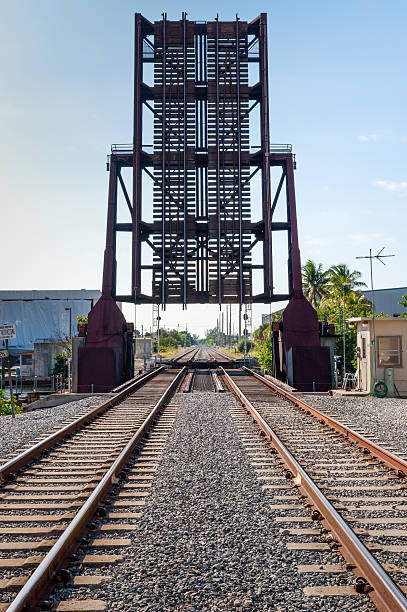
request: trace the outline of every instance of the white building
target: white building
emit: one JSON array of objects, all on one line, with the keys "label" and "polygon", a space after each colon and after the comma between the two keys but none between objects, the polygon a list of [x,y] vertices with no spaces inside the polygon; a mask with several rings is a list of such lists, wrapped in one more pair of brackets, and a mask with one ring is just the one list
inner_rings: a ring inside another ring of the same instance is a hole
[{"label": "white building", "polygon": [[[20,356],[20,363],[23,367],[22,373],[27,376],[47,376],[53,366],[53,356],[64,349],[58,350],[56,342],[63,340],[77,333],[77,315],[87,315],[100,296],[100,291],[80,289],[82,290],[38,290],[22,291],[16,290],[0,291],[0,324],[11,323],[16,325],[17,338],[9,341],[10,353],[15,360]],[[35,358],[37,352],[37,364]]]},{"label": "white building", "polygon": [[373,322],[371,318],[362,317],[348,319],[349,323],[357,326],[358,372],[359,388],[364,391],[371,391],[376,381],[380,380],[385,382],[389,388],[389,395],[392,396],[392,389],[394,383],[394,395],[407,397],[407,359],[405,354],[407,345],[407,318],[397,317],[374,318],[375,334],[373,330]]}]

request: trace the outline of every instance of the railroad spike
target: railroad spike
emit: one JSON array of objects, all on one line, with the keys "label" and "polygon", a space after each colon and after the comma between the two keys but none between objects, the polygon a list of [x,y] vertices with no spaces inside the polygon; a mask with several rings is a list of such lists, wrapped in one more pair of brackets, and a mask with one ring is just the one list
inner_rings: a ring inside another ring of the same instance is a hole
[{"label": "railroad spike", "polygon": [[62,568],[55,573],[54,578],[55,581],[60,583],[67,584],[71,579],[71,574],[69,570],[65,568]]},{"label": "railroad spike", "polygon": [[370,592],[374,590],[372,586],[370,585],[366,579],[362,577],[358,577],[356,580],[355,585],[355,589],[357,593],[365,594]]},{"label": "railroad spike", "polygon": [[320,512],[317,509],[313,511],[311,515],[311,519],[314,521],[320,521],[324,518]]}]

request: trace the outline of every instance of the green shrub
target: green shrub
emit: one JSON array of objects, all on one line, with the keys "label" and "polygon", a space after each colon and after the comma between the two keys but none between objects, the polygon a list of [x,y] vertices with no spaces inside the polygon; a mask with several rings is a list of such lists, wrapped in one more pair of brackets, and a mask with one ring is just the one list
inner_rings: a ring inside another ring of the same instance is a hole
[{"label": "green shrub", "polygon": [[[244,338],[238,343],[237,348],[239,352],[244,353],[245,347],[245,342]],[[248,354],[253,346],[253,342],[252,342],[249,340],[247,340],[246,343],[246,350]]]},{"label": "green shrub", "polygon": [[[7,397],[4,390],[0,390],[0,416],[5,415],[11,415],[12,411],[11,398]],[[17,414],[22,412],[22,408],[17,403],[15,398],[13,396],[15,413]]]}]

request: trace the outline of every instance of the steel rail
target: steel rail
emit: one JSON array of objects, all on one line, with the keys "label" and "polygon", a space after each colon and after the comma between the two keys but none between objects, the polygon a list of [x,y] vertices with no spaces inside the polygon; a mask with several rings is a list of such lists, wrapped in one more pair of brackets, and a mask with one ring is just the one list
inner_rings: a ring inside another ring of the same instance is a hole
[{"label": "steel rail", "polygon": [[215,371],[211,371],[211,374],[215,390],[215,392],[224,392],[225,390],[219,378],[217,373]]},{"label": "steel rail", "polygon": [[0,483],[17,470],[24,466],[46,449],[51,448],[58,442],[81,427],[106,410],[122,400],[127,395],[131,393],[165,369],[162,365],[161,367],[148,373],[141,377],[137,378],[132,385],[122,391],[99,406],[91,410],[71,423],[51,434],[44,439],[18,455],[4,464],[0,466]]},{"label": "steel rail", "polygon": [[216,356],[216,354],[224,359],[224,360],[232,362],[232,363],[236,361],[236,358],[232,356],[228,355],[221,350],[219,349],[209,349],[213,352]]},{"label": "steel rail", "polygon": [[309,412],[325,422],[329,426],[340,433],[344,435],[349,439],[357,442],[382,461],[383,461],[390,467],[397,470],[399,477],[407,477],[407,461],[381,447],[357,432],[333,418],[311,406],[288,391],[284,390],[247,367],[243,366],[243,370],[253,376],[278,394],[283,396],[297,406]]},{"label": "steel rail", "polygon": [[8,608],[8,612],[19,612],[25,610],[35,610],[38,602],[46,587],[62,564],[64,560],[74,549],[80,545],[79,541],[83,531],[95,513],[111,486],[120,480],[117,476],[128,460],[136,445],[143,437],[161,408],[166,402],[184,376],[186,370],[185,366],[172,381],[156,404],[109,469],[71,522],[19,592]]},{"label": "steel rail", "polygon": [[176,362],[180,361],[184,358],[191,353],[195,352],[195,354],[198,352],[199,348],[196,348],[194,347],[190,349],[182,353],[181,353],[170,360],[172,362]]},{"label": "steel rail", "polygon": [[336,510],[308,474],[301,466],[265,420],[251,403],[225,370],[221,367],[222,372],[229,387],[247,409],[251,416],[257,423],[269,441],[275,448],[289,469],[293,477],[293,483],[300,488],[312,502],[322,516],[321,520],[325,519],[333,533],[342,545],[341,552],[346,559],[360,570],[373,590],[370,594],[375,604],[382,612],[407,612],[407,599],[384,569],[372,555],[346,522]]}]

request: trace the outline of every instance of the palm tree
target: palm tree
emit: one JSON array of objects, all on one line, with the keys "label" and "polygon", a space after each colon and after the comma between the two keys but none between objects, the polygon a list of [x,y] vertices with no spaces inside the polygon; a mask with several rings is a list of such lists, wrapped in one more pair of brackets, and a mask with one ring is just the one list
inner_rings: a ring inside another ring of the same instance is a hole
[{"label": "palm tree", "polygon": [[302,268],[303,286],[303,291],[305,296],[312,305],[316,307],[320,304],[321,300],[327,293],[329,285],[329,279],[328,272],[323,270],[321,262],[317,265],[310,258]]},{"label": "palm tree", "polygon": [[329,285],[329,289],[335,297],[344,299],[353,292],[358,293],[362,287],[366,287],[365,283],[359,280],[362,276],[361,272],[356,270],[352,272],[346,264],[340,264],[331,266],[328,271]]}]

